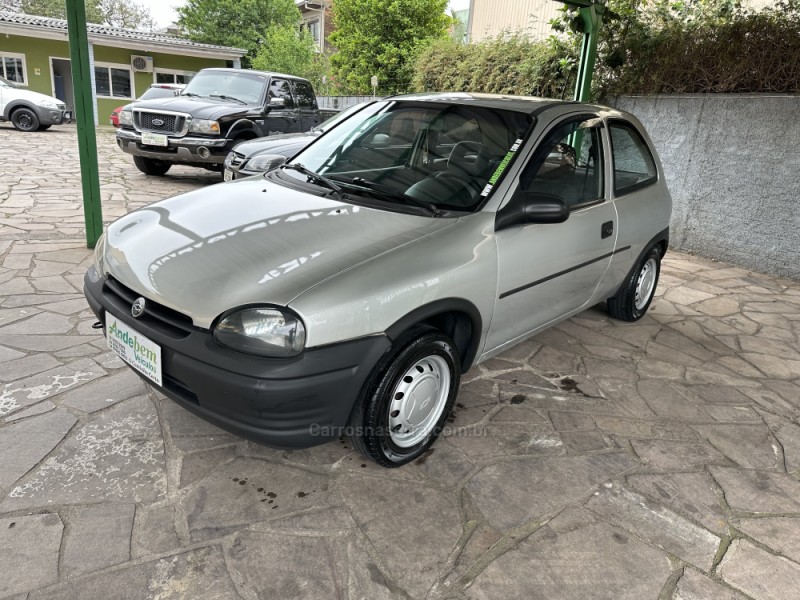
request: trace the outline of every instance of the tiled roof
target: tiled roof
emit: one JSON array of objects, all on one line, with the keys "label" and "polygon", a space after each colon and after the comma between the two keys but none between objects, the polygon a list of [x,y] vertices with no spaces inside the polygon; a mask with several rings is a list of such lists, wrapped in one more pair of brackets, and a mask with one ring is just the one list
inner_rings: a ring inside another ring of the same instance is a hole
[{"label": "tiled roof", "polygon": [[[130,40],[141,42],[211,51],[216,50],[243,55],[247,52],[242,49],[230,47],[198,43],[188,39],[178,37],[163,33],[142,31],[95,24],[87,24],[87,31],[90,37],[112,38],[120,40]],[[67,32],[67,21],[65,20],[6,11],[0,11],[0,26],[4,23],[39,28],[52,31],[60,31]]]}]

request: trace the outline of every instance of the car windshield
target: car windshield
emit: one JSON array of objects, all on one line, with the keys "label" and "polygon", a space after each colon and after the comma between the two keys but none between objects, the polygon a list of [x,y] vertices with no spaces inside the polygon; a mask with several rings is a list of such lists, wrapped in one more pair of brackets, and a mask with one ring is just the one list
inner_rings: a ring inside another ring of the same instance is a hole
[{"label": "car windshield", "polygon": [[[473,211],[480,207],[527,133],[530,123],[527,113],[463,104],[409,100],[383,100],[365,108],[325,134],[319,140],[297,155],[292,161],[340,186],[345,193],[396,205],[426,206],[435,217],[442,211]],[[288,177],[318,183],[316,179],[296,169],[284,169],[277,179]]]},{"label": "car windshield", "polygon": [[151,87],[142,94],[137,100],[146,100],[158,98],[171,97],[176,95],[179,91],[178,89],[174,88]]},{"label": "car windshield", "polygon": [[264,96],[265,87],[269,76],[260,73],[243,71],[239,72],[210,70],[212,71],[202,71],[195,75],[183,91],[182,95],[194,95],[204,97],[226,97],[252,104],[260,103]]}]

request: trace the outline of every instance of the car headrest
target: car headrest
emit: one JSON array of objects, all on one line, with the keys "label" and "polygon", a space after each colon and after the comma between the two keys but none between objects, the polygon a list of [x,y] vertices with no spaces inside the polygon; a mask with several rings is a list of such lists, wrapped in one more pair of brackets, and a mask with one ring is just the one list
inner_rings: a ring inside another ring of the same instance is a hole
[{"label": "car headrest", "polygon": [[488,154],[483,144],[476,142],[465,141],[455,144],[448,158],[448,170],[453,169],[458,169],[465,172],[471,176],[478,176],[484,173],[488,167],[489,159]]}]

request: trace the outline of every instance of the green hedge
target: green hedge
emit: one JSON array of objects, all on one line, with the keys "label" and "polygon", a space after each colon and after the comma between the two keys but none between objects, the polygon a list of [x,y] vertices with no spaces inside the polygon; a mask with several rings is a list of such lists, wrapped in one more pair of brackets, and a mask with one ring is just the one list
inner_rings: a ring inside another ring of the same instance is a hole
[{"label": "green hedge", "polygon": [[[597,100],[624,94],[694,93],[800,93],[800,0],[780,0],[775,7],[757,13],[743,9],[737,0],[702,0],[682,2],[669,0],[609,0],[607,16],[601,30],[592,96]],[[468,91],[533,95],[560,98],[572,96],[581,33],[580,21],[566,9],[553,26],[564,33],[542,42],[533,42],[521,35],[504,36],[475,44],[461,45],[451,41],[438,42],[421,53],[415,65],[414,88],[419,91]]]}]

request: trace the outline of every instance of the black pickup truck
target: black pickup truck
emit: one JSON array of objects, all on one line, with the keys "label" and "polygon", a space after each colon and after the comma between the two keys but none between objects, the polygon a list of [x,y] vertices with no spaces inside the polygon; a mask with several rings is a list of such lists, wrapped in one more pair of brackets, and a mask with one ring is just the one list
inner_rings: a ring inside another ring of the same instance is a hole
[{"label": "black pickup truck", "polygon": [[190,165],[221,171],[228,152],[237,144],[243,141],[280,133],[305,132],[320,123],[336,111],[320,111],[312,86],[306,79],[277,73],[236,69],[212,68],[199,71],[179,96],[139,102],[126,106],[119,114],[120,127],[116,133],[117,143],[122,150],[132,155],[138,169],[147,175],[164,175],[173,164]]}]

